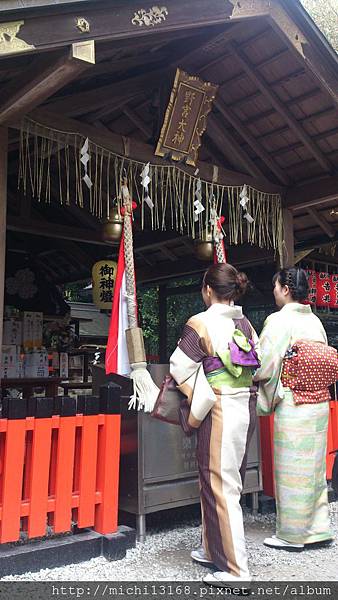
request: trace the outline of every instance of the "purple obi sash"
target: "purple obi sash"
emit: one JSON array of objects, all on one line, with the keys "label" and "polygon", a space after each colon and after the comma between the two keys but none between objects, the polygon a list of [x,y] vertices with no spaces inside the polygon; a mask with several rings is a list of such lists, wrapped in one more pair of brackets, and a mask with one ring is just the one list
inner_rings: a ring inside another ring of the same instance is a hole
[{"label": "purple obi sash", "polygon": [[223,363],[218,357],[212,356],[208,356],[203,359],[203,365],[204,373],[207,374],[211,372],[224,367]]},{"label": "purple obi sash", "polygon": [[232,364],[236,365],[240,365],[246,367],[256,368],[257,369],[260,365],[257,354],[254,348],[254,343],[250,338],[248,341],[251,347],[251,349],[247,352],[242,349],[234,342],[229,342],[230,355],[230,359]]}]

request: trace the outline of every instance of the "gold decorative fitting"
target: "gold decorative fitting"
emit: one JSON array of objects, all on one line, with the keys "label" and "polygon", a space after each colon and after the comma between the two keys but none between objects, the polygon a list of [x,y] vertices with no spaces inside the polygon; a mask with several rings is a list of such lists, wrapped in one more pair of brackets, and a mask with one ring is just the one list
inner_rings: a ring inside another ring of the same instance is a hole
[{"label": "gold decorative fitting", "polygon": [[0,23],[0,55],[4,55],[14,53],[24,52],[25,51],[34,49],[36,47],[33,45],[29,45],[25,41],[18,38],[17,35],[22,25],[24,25],[24,21],[19,21],[15,22],[5,23]]},{"label": "gold decorative fitting", "polygon": [[131,22],[133,25],[146,26],[154,26],[161,23],[161,22],[166,20],[166,16],[168,15],[168,9],[164,6],[160,7],[156,6],[151,7],[153,8],[147,9],[141,9],[135,12],[134,16]]},{"label": "gold decorative fitting", "polygon": [[83,33],[88,33],[90,30],[90,23],[83,17],[77,17],[76,20],[76,25],[77,29]]}]

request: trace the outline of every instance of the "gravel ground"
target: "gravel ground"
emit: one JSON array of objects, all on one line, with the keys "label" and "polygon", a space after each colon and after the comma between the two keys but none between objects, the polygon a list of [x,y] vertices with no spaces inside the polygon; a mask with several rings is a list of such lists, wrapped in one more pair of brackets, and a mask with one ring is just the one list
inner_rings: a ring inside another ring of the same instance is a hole
[{"label": "gravel ground", "polygon": [[[157,580],[184,581],[201,580],[208,570],[190,560],[190,550],[200,545],[200,518],[197,506],[150,515],[147,520],[147,538],[144,544],[137,544],[136,548],[127,551],[127,556],[121,561],[109,562],[102,558],[93,559],[89,561],[60,568],[42,570],[35,573],[26,573],[22,575],[4,577],[2,581],[115,581],[146,581]],[[245,511],[245,527],[250,568],[253,578],[258,580],[275,581],[287,580],[338,581],[338,501],[330,504],[330,514],[332,529],[337,539],[329,546],[304,551],[300,553],[292,553],[266,548],[262,543],[263,539],[274,532],[275,524],[275,514],[253,516]]]}]

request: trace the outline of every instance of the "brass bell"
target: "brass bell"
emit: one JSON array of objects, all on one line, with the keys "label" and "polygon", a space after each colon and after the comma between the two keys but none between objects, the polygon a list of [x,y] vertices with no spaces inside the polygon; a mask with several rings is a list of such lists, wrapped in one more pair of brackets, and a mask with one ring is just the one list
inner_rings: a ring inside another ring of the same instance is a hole
[{"label": "brass bell", "polygon": [[214,252],[214,244],[212,239],[212,235],[210,231],[203,230],[201,239],[195,240],[194,246],[195,250],[195,254],[198,259],[203,261],[207,261],[209,262],[213,260]]},{"label": "brass bell", "polygon": [[109,213],[109,217],[107,221],[103,225],[102,232],[102,236],[103,240],[112,243],[118,243],[121,237],[123,228],[123,220],[121,216],[116,207],[110,209]]}]

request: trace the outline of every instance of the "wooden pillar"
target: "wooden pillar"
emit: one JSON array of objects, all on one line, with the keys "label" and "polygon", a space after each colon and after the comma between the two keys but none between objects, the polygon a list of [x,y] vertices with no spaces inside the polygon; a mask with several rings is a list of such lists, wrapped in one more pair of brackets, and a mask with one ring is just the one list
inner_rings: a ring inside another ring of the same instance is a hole
[{"label": "wooden pillar", "polygon": [[161,364],[166,363],[168,359],[167,352],[167,292],[166,285],[159,285],[159,305],[158,303],[159,311],[159,348],[160,362]]},{"label": "wooden pillar", "polygon": [[3,329],[4,305],[4,294],[5,272],[6,246],[6,222],[7,200],[7,173],[8,151],[8,129],[0,127],[0,356],[1,356]]},{"label": "wooden pillar", "polygon": [[284,226],[283,249],[283,267],[290,266],[294,266],[294,259],[295,261],[294,252],[294,236],[293,215],[292,211],[288,209],[283,209],[283,222]]}]

